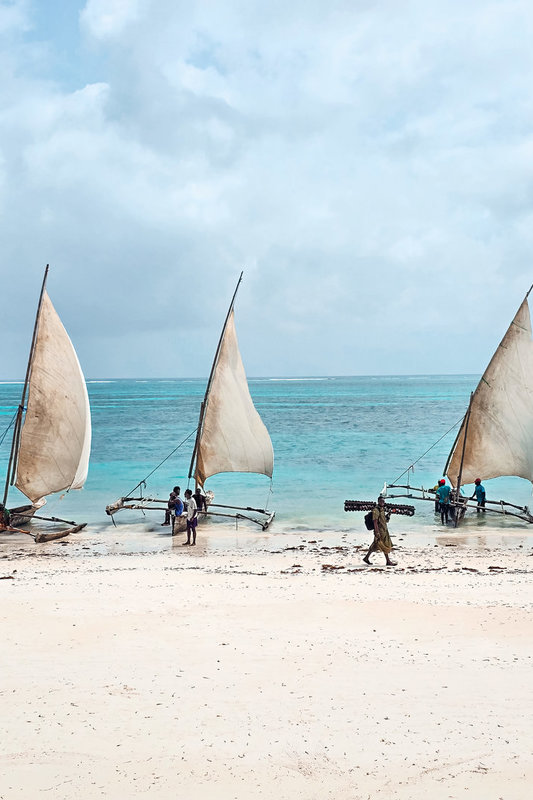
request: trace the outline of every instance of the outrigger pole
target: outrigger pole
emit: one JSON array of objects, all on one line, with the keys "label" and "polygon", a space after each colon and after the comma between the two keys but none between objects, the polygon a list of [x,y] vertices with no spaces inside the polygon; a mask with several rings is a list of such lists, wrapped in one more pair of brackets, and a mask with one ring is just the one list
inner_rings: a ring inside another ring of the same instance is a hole
[{"label": "outrigger pole", "polygon": [[[508,516],[514,516],[531,524],[533,523],[533,517],[530,513],[528,507],[519,506],[502,500],[498,501],[485,500],[487,504],[498,506],[501,508],[499,509],[486,508],[487,512]],[[409,485],[391,484],[387,484],[387,489],[405,489],[409,492],[406,494],[388,494],[384,496],[390,499],[399,498],[410,498],[416,500],[421,500],[431,502],[435,502],[435,491],[421,487],[413,487]],[[468,509],[466,508],[478,509],[477,503],[470,503],[460,503],[461,508]],[[519,514],[505,510],[504,505],[515,509],[521,513]],[[423,496],[420,497],[412,494],[413,491],[418,492]],[[453,500],[451,505],[456,505]],[[425,496],[430,494],[434,496]]]},{"label": "outrigger pole", "polygon": [[44,521],[65,523],[74,526],[78,524],[74,521],[70,521],[60,518],[54,516],[50,517],[41,516],[37,515],[26,514],[22,512],[17,512],[17,517],[25,518],[29,520],[34,520],[36,519]]},{"label": "outrigger pole", "polygon": [[[140,505],[122,506],[107,512],[110,515],[116,511],[126,508],[140,510],[144,510],[148,508],[151,510],[161,510],[165,511],[167,508],[167,500],[158,498],[136,497],[127,496],[120,500],[135,503],[161,503],[162,505],[158,507],[156,506],[147,507],[146,505]],[[242,507],[212,503],[209,504],[213,507],[238,510],[243,511],[251,511],[264,514],[268,516],[273,512],[267,510],[253,507]],[[214,513],[216,512],[203,511],[199,513]],[[56,520],[56,518],[49,518],[54,521],[68,521],[62,520]],[[48,519],[48,518],[36,517],[42,519]]]},{"label": "outrigger pole", "polygon": [[[245,519],[258,525],[263,531],[267,530],[271,522],[275,515],[275,512],[269,512],[258,509],[248,509],[252,511],[258,511],[267,515],[267,520],[262,521],[241,513],[229,514],[218,512],[214,512],[209,510],[198,512],[204,515],[223,517],[234,519],[237,521],[240,519]],[[234,507],[230,506],[226,507],[232,509]],[[219,507],[225,507],[227,506],[216,506]]]},{"label": "outrigger pole", "polygon": [[[235,520],[246,519],[253,522],[265,531],[273,520],[275,515],[275,511],[266,511],[262,508],[253,508],[250,506],[225,506],[215,503],[212,504],[217,508],[229,508],[238,511],[255,511],[260,514],[265,514],[267,519],[262,521],[246,514],[224,514],[219,511],[210,511],[209,509],[197,512],[199,515],[215,517],[228,517]],[[106,513],[115,521],[113,515],[118,511],[122,511],[125,509],[136,511],[167,511],[166,501],[153,497],[129,497],[120,499],[132,501],[130,505],[126,505],[122,502],[115,507],[109,506],[106,507]],[[164,505],[156,506],[147,506],[146,503],[161,503]]]},{"label": "outrigger pole", "polygon": [[215,354],[204,397],[200,407],[200,412],[196,438],[192,454],[188,476],[189,482],[193,474],[198,447],[202,431],[204,417],[213,378],[227,326],[231,313],[233,309],[236,297],[243,275],[243,271],[241,271],[226,317]]},{"label": "outrigger pole", "polygon": [[25,406],[27,390],[33,362],[39,319],[49,267],[48,263],[45,269],[34,326],[32,339],[25,378],[21,400],[18,409],[14,429],[13,436],[4,489],[3,502],[4,506],[6,505],[9,488],[14,483],[16,472],[20,442],[20,436],[22,425],[22,416]]}]

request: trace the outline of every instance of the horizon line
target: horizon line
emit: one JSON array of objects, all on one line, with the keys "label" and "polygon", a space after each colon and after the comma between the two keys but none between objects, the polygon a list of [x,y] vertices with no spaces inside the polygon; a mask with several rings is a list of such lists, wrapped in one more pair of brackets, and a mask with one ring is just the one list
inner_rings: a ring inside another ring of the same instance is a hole
[{"label": "horizon line", "polygon": [[[416,377],[420,378],[427,377],[478,377],[482,373],[454,373],[440,372],[438,373],[371,373],[330,375],[322,374],[290,375],[277,374],[271,375],[253,375],[247,376],[247,380],[312,380],[362,378],[408,378]],[[86,382],[129,380],[158,381],[170,381],[191,380],[196,381],[207,380],[207,376],[146,376],[139,375],[127,377],[123,376],[119,377],[102,376],[85,378]],[[0,379],[0,384],[13,383],[24,383],[24,378],[5,377]]]}]

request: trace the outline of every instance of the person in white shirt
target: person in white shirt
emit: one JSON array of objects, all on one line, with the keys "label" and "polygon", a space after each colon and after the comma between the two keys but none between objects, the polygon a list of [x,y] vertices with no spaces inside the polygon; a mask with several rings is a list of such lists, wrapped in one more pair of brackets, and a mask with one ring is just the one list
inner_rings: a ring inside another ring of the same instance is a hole
[{"label": "person in white shirt", "polygon": [[185,498],[187,502],[187,541],[182,544],[187,545],[196,545],[196,528],[198,520],[197,513],[197,505],[190,489],[185,490]]}]

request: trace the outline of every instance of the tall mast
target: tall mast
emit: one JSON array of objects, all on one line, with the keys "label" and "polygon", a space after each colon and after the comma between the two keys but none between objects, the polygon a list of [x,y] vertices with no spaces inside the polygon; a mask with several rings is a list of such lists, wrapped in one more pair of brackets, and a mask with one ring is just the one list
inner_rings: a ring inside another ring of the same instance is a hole
[{"label": "tall mast", "polygon": [[[471,392],[470,399],[465,421],[465,426],[459,472],[457,479],[456,494],[456,503],[459,499],[459,495],[461,487],[462,475],[465,452],[469,422],[471,411],[471,407],[474,392]],[[459,516],[457,512],[458,507],[456,505],[455,524],[455,528],[458,524],[458,518]]]},{"label": "tall mast", "polygon": [[38,329],[38,325],[41,308],[49,267],[48,263],[45,269],[34,326],[32,339],[24,383],[21,400],[18,408],[15,422],[12,442],[4,490],[3,501],[4,505],[6,504],[9,487],[14,482],[18,458],[22,420],[33,360]]},{"label": "tall mast", "polygon": [[241,271],[225,320],[213,361],[204,397],[200,407],[200,411],[198,427],[188,475],[189,481],[193,473],[195,461],[201,436],[204,417],[213,378],[225,333],[230,316],[233,309],[236,296],[244,273]]}]

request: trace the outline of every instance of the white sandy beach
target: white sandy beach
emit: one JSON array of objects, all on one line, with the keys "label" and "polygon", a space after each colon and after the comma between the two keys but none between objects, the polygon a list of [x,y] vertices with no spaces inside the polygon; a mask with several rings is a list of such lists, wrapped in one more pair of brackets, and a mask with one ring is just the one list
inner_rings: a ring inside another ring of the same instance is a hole
[{"label": "white sandy beach", "polygon": [[362,566],[363,541],[330,548],[324,538],[302,537],[297,549],[288,549],[272,536],[259,553],[244,547],[218,551],[208,548],[203,533],[195,550],[177,545],[153,554],[92,554],[90,531],[73,543],[8,549],[4,543],[0,563],[3,646],[0,681],[2,696],[0,798],[221,798],[386,798],[403,800],[465,798],[529,798],[533,776],[532,735],[532,541],[489,546],[406,546],[397,550],[398,568]]}]

